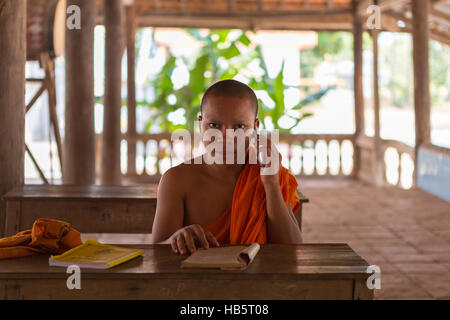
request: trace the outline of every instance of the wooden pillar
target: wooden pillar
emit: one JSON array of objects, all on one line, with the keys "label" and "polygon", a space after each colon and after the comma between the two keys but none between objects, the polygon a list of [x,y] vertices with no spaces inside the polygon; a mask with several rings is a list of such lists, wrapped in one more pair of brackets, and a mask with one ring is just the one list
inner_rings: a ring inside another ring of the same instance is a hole
[{"label": "wooden pillar", "polygon": [[86,0],[67,0],[67,6],[74,5],[79,6],[81,15],[81,28],[70,30],[66,28],[65,47],[66,75],[66,87],[65,91],[66,97],[65,124],[63,179],[64,184],[88,185],[95,184],[95,142],[94,119],[94,78],[93,61],[94,31],[96,15],[96,1]]},{"label": "wooden pillar", "polygon": [[373,170],[374,176],[373,183],[378,186],[383,185],[384,173],[384,163],[381,140],[380,133],[380,103],[379,94],[378,71],[378,37],[379,31],[375,29],[371,31],[373,46],[373,87],[374,109],[374,139],[373,162]]},{"label": "wooden pillar", "polygon": [[[135,5],[126,6],[126,30],[127,64],[127,99],[128,121],[127,135],[132,136],[136,135],[136,105],[135,82],[135,36],[136,32],[135,9]],[[129,174],[136,174],[136,142],[128,142],[127,150],[128,154],[127,159],[128,157],[127,172]]]},{"label": "wooden pillar", "polygon": [[353,29],[354,43],[353,47],[354,55],[354,97],[355,119],[355,136],[353,170],[353,176],[357,176],[359,171],[361,158],[361,153],[356,141],[359,137],[364,135],[364,104],[363,87],[362,83],[363,79],[363,26],[364,18],[358,9],[357,1],[353,1]]},{"label": "wooden pillar", "polygon": [[121,98],[121,63],[123,51],[123,38],[122,11],[121,0],[109,0],[104,2],[105,26],[106,37],[105,42],[105,83],[104,106],[104,121],[102,139],[101,178],[101,184],[106,185],[119,185],[121,182],[120,157],[120,147],[121,135],[120,120]]},{"label": "wooden pillar", "polygon": [[[0,114],[0,197],[14,187],[24,183],[24,169],[25,135],[24,127],[25,121],[25,73],[26,51],[26,35],[25,31],[26,21],[26,0],[0,0]],[[0,237],[2,237],[5,225],[5,209],[4,205],[0,200]]]},{"label": "wooden pillar", "polygon": [[418,158],[417,154],[419,149],[422,144],[430,143],[430,110],[429,71],[429,26],[428,22],[429,4],[429,0],[412,0],[411,3],[413,18],[413,33],[412,31],[413,45],[414,88],[415,131],[415,171],[414,178],[416,178],[418,170],[417,162]]}]

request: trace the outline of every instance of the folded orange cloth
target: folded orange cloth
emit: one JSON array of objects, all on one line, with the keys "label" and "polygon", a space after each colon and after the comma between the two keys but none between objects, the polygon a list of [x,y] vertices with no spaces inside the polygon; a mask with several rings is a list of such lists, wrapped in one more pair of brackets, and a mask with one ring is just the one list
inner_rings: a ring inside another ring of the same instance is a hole
[{"label": "folded orange cloth", "polygon": [[60,254],[72,248],[82,244],[80,232],[70,227],[70,224],[66,222],[52,219],[42,219],[35,220],[32,229],[28,230],[22,231],[13,236],[0,239],[0,259],[12,258],[26,256],[39,253]]},{"label": "folded orange cloth", "polygon": [[[232,203],[231,207],[215,220],[204,228],[212,233],[216,238],[220,244],[251,244],[255,242],[262,244],[267,243],[267,229],[266,220],[267,216],[266,207],[266,197],[264,188],[260,176],[260,167],[256,164],[246,164],[237,181],[233,195]],[[280,167],[279,176],[279,181],[283,197],[287,206],[292,205],[292,209],[294,213],[299,209],[300,202],[296,192],[298,184],[296,179],[285,167]]]}]

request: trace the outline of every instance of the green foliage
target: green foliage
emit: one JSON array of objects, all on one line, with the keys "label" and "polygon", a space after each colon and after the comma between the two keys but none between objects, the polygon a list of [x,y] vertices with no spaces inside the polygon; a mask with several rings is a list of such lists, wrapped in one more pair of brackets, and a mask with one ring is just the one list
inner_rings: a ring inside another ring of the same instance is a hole
[{"label": "green foliage", "polygon": [[[285,90],[292,86],[288,86],[284,85],[283,71],[284,69],[284,61],[278,74],[273,79],[269,77],[267,67],[262,56],[261,49],[260,47],[256,47],[260,63],[260,66],[264,72],[262,78],[251,78],[248,85],[255,90],[264,90],[274,103],[274,107],[272,108],[264,103],[263,99],[259,99],[259,103],[258,118],[262,120],[269,116],[275,129],[282,131],[288,131],[292,129],[300,123],[304,119],[312,116],[312,113],[305,113],[302,109],[308,105],[321,99],[332,87],[328,87],[307,97],[302,100],[295,106],[291,109],[299,111],[299,117],[294,117],[286,113],[285,98]],[[284,115],[295,120],[295,124],[287,128],[281,128],[279,125],[279,120]]]},{"label": "green foliage", "polygon": [[[294,127],[302,120],[313,115],[302,111],[303,107],[319,99],[332,88],[326,88],[304,99],[294,108],[300,116],[296,117],[286,114],[285,101],[285,91],[288,87],[283,82],[283,72],[284,62],[280,71],[274,79],[270,78],[259,46],[252,47],[249,39],[243,30],[210,30],[207,35],[202,35],[198,29],[186,29],[188,33],[203,44],[197,55],[189,59],[182,57],[174,57],[169,52],[169,58],[159,73],[147,84],[155,89],[155,96],[152,102],[141,101],[137,105],[147,105],[153,113],[146,126],[146,131],[149,131],[151,126],[159,124],[162,131],[172,131],[179,128],[194,129],[194,124],[200,109],[201,98],[208,87],[214,82],[235,77],[240,71],[244,71],[249,63],[257,59],[263,72],[262,76],[258,77],[248,76],[248,84],[252,89],[265,91],[275,104],[274,108],[267,107],[260,98],[258,118],[263,119],[270,116],[275,129],[288,131]],[[174,69],[180,63],[187,67],[189,74],[189,82],[181,88],[175,89],[171,79]],[[167,119],[169,114],[180,109],[184,110],[186,123],[182,125],[175,125]],[[284,114],[295,120],[295,125],[287,129],[280,128],[278,121]],[[170,105],[169,100],[176,100]]]},{"label": "green foliage", "polygon": [[353,38],[350,33],[340,32],[328,33],[330,32],[318,32],[318,45],[310,49],[302,51],[300,62],[301,64],[301,73],[302,77],[309,78],[314,76],[314,71],[320,63],[322,63],[325,59],[334,62],[345,60],[351,60],[353,57],[352,45],[353,47]]},{"label": "green foliage", "polygon": [[430,41],[429,49],[430,49],[429,59],[430,63],[430,86],[431,104],[435,107],[450,107],[450,47],[442,44],[436,41]]}]

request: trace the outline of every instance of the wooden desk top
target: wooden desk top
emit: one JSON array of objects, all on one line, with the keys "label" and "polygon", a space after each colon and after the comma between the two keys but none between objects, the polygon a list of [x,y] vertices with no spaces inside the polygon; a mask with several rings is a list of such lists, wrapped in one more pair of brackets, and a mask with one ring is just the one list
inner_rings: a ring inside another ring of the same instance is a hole
[{"label": "wooden desk top", "polygon": [[[84,186],[62,185],[25,185],[15,188],[3,196],[3,200],[16,200],[39,199],[61,199],[65,200],[72,199],[80,199],[107,200],[116,199],[125,200],[129,199],[156,200],[158,184],[146,184],[148,185],[124,186],[104,186],[96,185]],[[304,203],[309,202],[309,199],[304,196],[300,191],[297,191],[301,202]]]},{"label": "wooden desk top", "polygon": [[103,199],[107,200],[116,199],[120,199],[124,200],[129,199],[156,199],[158,184],[147,184],[149,185],[127,186],[107,186],[93,185],[85,186],[63,185],[25,185],[15,188],[3,196],[3,199],[9,200],[49,198],[54,199]]},{"label": "wooden desk top", "polygon": [[[107,270],[87,269],[81,269],[82,279],[200,279],[260,280],[339,279],[366,279],[369,275],[366,271],[368,263],[358,255],[346,244],[312,244],[290,245],[268,244],[261,246],[260,251],[251,265],[245,271],[224,271],[212,269],[195,269],[181,268],[179,263],[187,257],[172,253],[169,245],[139,245],[131,247],[144,248],[144,256],[134,259],[123,264]],[[22,258],[0,260],[0,279],[50,279],[67,278],[66,267],[49,267],[48,262],[49,255],[36,255]]]}]

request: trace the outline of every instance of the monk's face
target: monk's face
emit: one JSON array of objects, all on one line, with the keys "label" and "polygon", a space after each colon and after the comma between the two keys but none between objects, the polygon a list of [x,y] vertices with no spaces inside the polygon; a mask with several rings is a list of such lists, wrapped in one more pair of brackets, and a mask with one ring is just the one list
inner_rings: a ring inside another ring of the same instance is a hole
[{"label": "monk's face", "polygon": [[[236,153],[237,149],[237,138],[234,139],[234,151],[231,151],[229,145],[226,149],[226,135],[233,131],[241,129],[247,133],[258,128],[259,124],[259,120],[256,118],[254,106],[249,98],[226,97],[216,96],[209,96],[203,108],[202,115],[200,115],[198,119],[201,132],[204,138],[208,129],[214,129],[220,131],[222,138],[223,153],[222,155],[225,159],[227,153]],[[216,139],[210,140],[207,138],[203,140],[206,148],[211,143]],[[248,138],[245,139],[245,153],[248,149]],[[220,156],[220,154],[215,153],[214,155]]]}]

